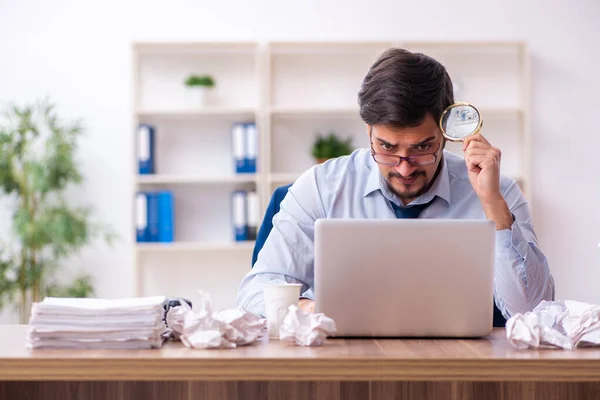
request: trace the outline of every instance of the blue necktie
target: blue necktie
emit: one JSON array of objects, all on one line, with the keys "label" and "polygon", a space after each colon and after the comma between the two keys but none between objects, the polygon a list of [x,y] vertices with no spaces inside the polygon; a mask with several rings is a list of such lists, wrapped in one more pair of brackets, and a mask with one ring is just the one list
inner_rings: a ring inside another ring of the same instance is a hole
[{"label": "blue necktie", "polygon": [[407,207],[402,208],[396,205],[394,202],[390,201],[390,203],[394,211],[397,218],[418,218],[422,211],[427,207],[434,201],[436,197],[435,196],[432,200],[427,203],[415,205]]}]

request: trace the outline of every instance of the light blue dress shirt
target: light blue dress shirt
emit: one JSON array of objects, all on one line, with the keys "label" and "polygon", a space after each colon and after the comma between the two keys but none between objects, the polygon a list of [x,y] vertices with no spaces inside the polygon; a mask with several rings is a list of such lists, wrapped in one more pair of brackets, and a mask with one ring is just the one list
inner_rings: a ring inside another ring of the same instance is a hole
[{"label": "light blue dress shirt", "polygon": [[[262,287],[265,283],[276,282],[302,283],[302,297],[314,299],[314,225],[316,220],[322,218],[397,218],[389,200],[404,208],[401,201],[389,191],[381,174],[368,149],[358,149],[348,156],[340,157],[312,167],[300,176],[290,188],[281,205],[281,210],[273,217],[273,227],[259,254],[254,266],[241,282],[238,294],[238,306],[260,315],[264,315],[264,305]],[[514,180],[501,175],[500,185],[501,191],[515,219],[510,229],[496,231],[495,265],[494,272],[494,293],[496,305],[505,318],[531,310],[542,300],[554,300],[554,282],[545,256],[538,245],[526,199]],[[469,180],[464,159],[444,150],[442,161],[442,169],[429,191],[413,201],[410,205],[426,203],[438,196],[421,214],[419,218],[472,219],[486,218],[483,208]]]}]

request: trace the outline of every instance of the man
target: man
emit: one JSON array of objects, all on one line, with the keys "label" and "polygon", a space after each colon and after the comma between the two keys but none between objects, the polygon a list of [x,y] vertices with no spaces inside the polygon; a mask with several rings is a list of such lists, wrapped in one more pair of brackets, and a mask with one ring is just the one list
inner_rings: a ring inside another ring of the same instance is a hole
[{"label": "man", "polygon": [[554,300],[554,284],[546,258],[538,246],[526,200],[517,184],[511,179],[500,175],[501,152],[479,133],[469,137],[463,142],[464,159],[444,150],[445,142],[438,124],[443,110],[454,102],[452,82],[444,67],[433,58],[399,49],[389,49],[373,64],[363,81],[359,94],[360,114],[370,138],[371,148],[355,150],[351,155],[334,159],[313,167],[299,177],[282,202],[280,210],[273,219],[273,227],[252,269],[242,281],[238,296],[238,306],[264,316],[262,285],[271,281],[301,283],[303,287],[299,305],[303,310],[314,311],[314,222],[320,218],[395,218],[399,216],[426,218],[486,218],[495,222],[496,234],[494,281],[495,304],[506,319],[518,312],[531,311],[541,300]]}]

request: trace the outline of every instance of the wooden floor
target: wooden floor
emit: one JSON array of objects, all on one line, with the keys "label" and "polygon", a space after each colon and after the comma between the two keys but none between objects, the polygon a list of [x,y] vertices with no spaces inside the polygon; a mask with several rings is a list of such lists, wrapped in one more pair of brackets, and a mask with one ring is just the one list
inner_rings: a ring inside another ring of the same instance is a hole
[{"label": "wooden floor", "polygon": [[184,382],[180,381],[162,382],[98,382],[76,381],[72,382],[52,381],[40,382],[32,381],[0,382],[0,400],[138,400],[281,400],[389,400],[420,399],[443,400],[511,400],[530,399],[541,400],[600,399],[600,383],[580,382],[557,383],[531,382],[404,382],[269,382]]}]

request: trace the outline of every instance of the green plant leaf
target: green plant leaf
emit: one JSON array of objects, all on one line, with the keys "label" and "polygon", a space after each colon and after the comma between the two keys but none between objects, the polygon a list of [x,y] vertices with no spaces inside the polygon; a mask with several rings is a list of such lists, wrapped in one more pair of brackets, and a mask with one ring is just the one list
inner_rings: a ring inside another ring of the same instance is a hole
[{"label": "green plant leaf", "polygon": [[313,145],[312,152],[313,157],[317,159],[325,159],[334,158],[350,154],[353,150],[352,145],[352,139],[350,138],[343,140],[337,136],[334,132],[330,132],[326,137],[320,133],[317,133],[317,136]]},{"label": "green plant leaf", "polygon": [[[83,135],[83,125],[80,121],[66,122],[59,118],[54,105],[48,100],[31,105],[22,106],[12,105],[4,114],[4,119],[0,121],[0,196],[11,196],[14,205],[10,232],[15,244],[10,246],[0,245],[0,309],[11,303],[23,306],[32,295],[38,297],[49,291],[57,295],[85,297],[94,294],[90,276],[82,275],[65,285],[51,284],[60,270],[63,260],[98,238],[105,239],[110,245],[117,236],[110,227],[93,219],[91,207],[71,205],[65,189],[84,182],[76,161],[79,138]],[[1,251],[8,248],[17,250],[9,254]],[[21,304],[21,299],[25,299],[25,303]]]},{"label": "green plant leaf", "polygon": [[215,86],[215,82],[214,80],[211,76],[207,75],[191,75],[186,78],[185,82],[184,82],[186,86],[190,87],[195,86],[202,86],[211,88]]},{"label": "green plant leaf", "polygon": [[0,308],[2,308],[8,303],[14,302],[15,295],[18,291],[18,287],[16,266],[10,256],[7,260],[3,259],[7,256],[0,252]]},{"label": "green plant leaf", "polygon": [[88,228],[90,211],[85,208],[71,208],[64,204],[62,204],[44,210],[37,222],[36,227],[41,233],[39,237],[41,242],[51,247],[54,257],[59,258],[65,257],[72,252],[78,250],[89,242],[89,230]]},{"label": "green plant leaf", "polygon": [[43,158],[46,174],[46,184],[42,191],[59,190],[64,188],[69,184],[81,184],[82,178],[75,163],[74,154],[77,148],[77,139],[82,133],[83,129],[80,122],[76,122],[70,125],[60,126],[55,117],[51,115],[49,124],[52,135],[46,142],[46,152]]},{"label": "green plant leaf", "polygon": [[0,130],[0,190],[4,191],[6,194],[10,194],[18,190],[18,183],[15,178],[13,171],[13,162],[15,150],[14,149],[14,141],[15,137],[14,132],[10,132],[6,129]]},{"label": "green plant leaf", "polygon": [[65,285],[54,283],[47,285],[44,292],[44,296],[57,297],[82,298],[91,297],[95,295],[91,276],[87,274],[82,274],[75,278],[71,284]]}]

